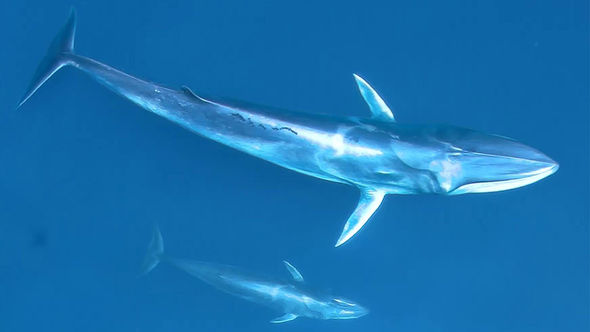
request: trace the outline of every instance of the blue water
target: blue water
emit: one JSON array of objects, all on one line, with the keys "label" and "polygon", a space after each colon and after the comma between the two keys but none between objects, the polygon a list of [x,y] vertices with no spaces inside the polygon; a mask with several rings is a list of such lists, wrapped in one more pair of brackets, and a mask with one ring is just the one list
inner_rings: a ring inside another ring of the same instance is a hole
[{"label": "blue water", "polygon": [[[588,3],[584,1],[418,1],[307,2],[295,1],[32,1],[0,2],[0,143],[0,331],[563,331],[589,331],[589,90]],[[307,177],[253,158],[194,135],[118,97],[71,68],[58,73],[19,111],[14,110],[49,42],[66,19],[71,4],[79,11],[76,50],[134,75],[175,87],[185,84],[197,92],[219,95],[295,110],[344,115],[368,115],[368,110],[357,92],[351,73],[359,73],[372,83],[394,109],[398,121],[412,123],[448,123],[513,137],[546,153],[562,165],[556,174],[530,186],[507,192],[452,197],[434,196],[390,196],[360,234],[340,249],[332,247],[357,199],[356,189]],[[309,284],[358,301],[372,310],[368,316],[350,321],[319,321],[300,319],[276,326],[267,322],[280,314],[227,295],[167,265],[142,278],[136,278],[154,223],[159,223],[170,255],[236,265],[275,276],[287,277],[281,259],[288,259],[300,269]]]}]

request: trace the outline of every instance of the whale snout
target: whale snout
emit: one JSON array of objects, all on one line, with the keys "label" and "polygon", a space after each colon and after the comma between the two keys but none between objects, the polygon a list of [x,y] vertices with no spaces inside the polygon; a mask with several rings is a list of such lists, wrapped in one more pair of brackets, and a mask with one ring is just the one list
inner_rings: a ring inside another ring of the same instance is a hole
[{"label": "whale snout", "polygon": [[363,317],[369,313],[368,309],[358,305],[356,305],[354,309],[342,309],[339,313],[338,318],[341,319],[351,319]]},{"label": "whale snout", "polygon": [[493,135],[477,134],[464,141],[453,144],[457,155],[456,159],[461,166],[462,179],[454,189],[448,193],[454,195],[468,193],[476,193],[502,191],[521,187],[538,181],[556,172],[559,168],[559,164],[541,151],[509,138]]}]

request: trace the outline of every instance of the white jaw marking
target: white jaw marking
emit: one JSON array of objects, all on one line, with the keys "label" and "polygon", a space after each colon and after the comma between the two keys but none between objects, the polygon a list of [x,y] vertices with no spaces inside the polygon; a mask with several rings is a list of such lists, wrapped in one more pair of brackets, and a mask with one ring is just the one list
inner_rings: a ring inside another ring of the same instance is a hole
[{"label": "white jaw marking", "polygon": [[450,193],[452,195],[471,193],[477,193],[492,192],[508,190],[528,185],[538,181],[552,174],[557,170],[558,166],[553,165],[539,170],[527,177],[516,179],[498,181],[486,182],[472,183],[461,186]]}]

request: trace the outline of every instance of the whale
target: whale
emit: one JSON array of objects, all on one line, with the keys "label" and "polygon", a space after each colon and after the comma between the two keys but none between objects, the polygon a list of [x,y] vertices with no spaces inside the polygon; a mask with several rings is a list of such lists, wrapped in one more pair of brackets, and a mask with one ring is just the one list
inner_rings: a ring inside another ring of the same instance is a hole
[{"label": "whale", "polygon": [[232,266],[208,262],[170,257],[164,254],[164,245],[162,235],[157,225],[153,230],[152,237],[141,270],[140,277],[152,271],[161,262],[166,263],[181,270],[198,279],[226,293],[257,304],[263,305],[282,314],[271,320],[270,323],[282,323],[294,320],[299,317],[327,320],[338,320],[359,318],[368,314],[369,310],[355,302],[342,297],[333,296],[327,293],[315,290],[307,285],[301,272],[287,261],[283,262],[290,276],[290,280],[285,280],[278,278],[271,278]]},{"label": "whale", "polygon": [[452,195],[493,192],[513,189],[534,183],[556,172],[560,165],[540,151],[511,138],[450,125],[430,124],[409,124],[398,122],[391,109],[371,85],[359,75],[352,75],[369,110],[366,117],[341,116],[290,111],[220,98],[206,97],[196,93],[186,86],[174,89],[134,77],[91,58],[80,55],[74,51],[76,15],[73,9],[67,22],[56,36],[38,67],[28,88],[18,104],[18,109],[61,67],[73,67],[85,73],[102,85],[146,110],[162,117],[196,134],[274,164],[309,176],[358,188],[360,196],[357,206],[349,216],[335,246],[339,246],[347,242],[366,224],[388,194],[429,194]]}]

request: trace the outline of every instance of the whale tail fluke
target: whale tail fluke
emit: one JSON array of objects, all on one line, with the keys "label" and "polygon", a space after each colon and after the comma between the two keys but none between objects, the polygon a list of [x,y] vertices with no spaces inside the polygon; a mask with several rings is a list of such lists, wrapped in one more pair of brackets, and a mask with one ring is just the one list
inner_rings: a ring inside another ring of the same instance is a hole
[{"label": "whale tail fluke", "polygon": [[159,264],[163,257],[164,252],[164,248],[163,239],[158,226],[156,225],[154,228],[151,240],[149,244],[147,252],[142,265],[140,275],[144,275],[148,273],[152,270]]},{"label": "whale tail fluke", "polygon": [[73,7],[66,23],[55,37],[52,42],[45,56],[40,63],[26,92],[20,101],[17,107],[18,108],[24,104],[54,73],[64,66],[71,64],[70,56],[74,51],[74,41],[76,25],[76,13]]}]

